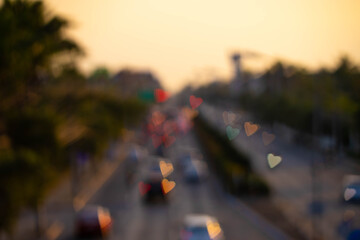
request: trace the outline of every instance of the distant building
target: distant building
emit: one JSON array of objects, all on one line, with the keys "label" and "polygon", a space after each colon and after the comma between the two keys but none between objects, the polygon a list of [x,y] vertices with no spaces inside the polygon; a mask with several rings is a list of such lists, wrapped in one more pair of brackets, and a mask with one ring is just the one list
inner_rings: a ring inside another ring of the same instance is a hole
[{"label": "distant building", "polygon": [[119,91],[123,97],[136,97],[140,91],[152,91],[158,88],[161,88],[161,85],[157,78],[155,78],[153,74],[149,71],[139,72],[128,70],[122,70],[113,76],[112,81],[117,87]]}]

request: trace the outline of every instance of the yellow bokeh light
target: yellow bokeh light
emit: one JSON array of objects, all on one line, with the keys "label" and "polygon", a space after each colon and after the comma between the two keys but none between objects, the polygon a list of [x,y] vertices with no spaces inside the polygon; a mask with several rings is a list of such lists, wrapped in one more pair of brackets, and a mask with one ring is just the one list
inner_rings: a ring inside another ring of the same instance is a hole
[{"label": "yellow bokeh light", "polygon": [[207,224],[207,229],[211,239],[214,239],[219,233],[220,235],[221,229],[220,225],[216,222],[211,222],[210,220]]}]

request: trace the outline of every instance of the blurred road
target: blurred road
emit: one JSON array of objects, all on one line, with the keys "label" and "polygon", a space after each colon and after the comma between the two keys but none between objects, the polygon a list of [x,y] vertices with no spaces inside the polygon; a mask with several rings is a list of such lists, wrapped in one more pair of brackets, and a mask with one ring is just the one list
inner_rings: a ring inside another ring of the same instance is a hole
[{"label": "blurred road", "polygon": [[[184,136],[178,136],[173,144],[164,150],[166,161],[174,163],[174,171],[169,177],[176,182],[176,186],[169,194],[169,199],[168,203],[143,204],[137,184],[142,180],[145,171],[149,168],[150,160],[156,156],[149,154],[143,154],[135,172],[132,182],[128,183],[126,176],[127,169],[126,158],[134,147],[141,148],[146,152],[154,152],[151,139],[146,148],[130,143],[118,143],[111,158],[104,161],[96,175],[90,177],[84,184],[84,190],[78,194],[77,208],[92,204],[100,205],[109,209],[113,218],[113,229],[108,239],[147,240],[178,240],[184,216],[191,213],[201,213],[215,216],[220,222],[227,240],[250,239],[255,240],[272,239],[281,240],[289,239],[285,234],[236,199],[223,191],[215,176],[211,171],[207,179],[198,184],[190,184],[185,182],[182,172],[179,167],[179,156],[190,151],[195,151],[201,153],[199,146],[192,130]],[[44,240],[74,240],[74,219],[75,213],[72,206],[71,187],[71,181],[67,180],[55,190],[46,201],[42,210],[42,222],[46,229]],[[21,217],[19,223],[19,228],[15,237],[16,240],[38,239],[34,236],[33,229],[34,220],[31,213]]]},{"label": "blurred road", "polygon": [[[147,169],[148,165],[145,157],[139,167],[134,183],[130,185],[125,185],[124,170],[122,167],[118,168],[113,175],[88,203],[101,205],[109,208],[114,219],[114,227],[110,239],[118,239],[139,240],[147,239],[166,240],[179,239],[179,234],[182,221],[185,215],[189,213],[203,213],[212,215],[218,218],[227,238],[235,240],[242,238],[255,240],[268,239],[287,239],[283,234],[267,223],[241,208],[235,201],[231,202],[221,190],[215,178],[211,175],[206,181],[196,185],[189,185],[182,180],[181,172],[176,168],[170,177],[177,183],[174,189],[170,194],[170,198],[168,204],[157,203],[149,205],[145,205],[141,200],[137,184],[141,179],[142,173]],[[178,138],[174,144],[167,149],[166,154],[169,160],[176,166],[176,156],[187,147],[195,149],[197,145],[191,132],[187,136]],[[59,239],[73,239],[70,223],[64,230]]]}]

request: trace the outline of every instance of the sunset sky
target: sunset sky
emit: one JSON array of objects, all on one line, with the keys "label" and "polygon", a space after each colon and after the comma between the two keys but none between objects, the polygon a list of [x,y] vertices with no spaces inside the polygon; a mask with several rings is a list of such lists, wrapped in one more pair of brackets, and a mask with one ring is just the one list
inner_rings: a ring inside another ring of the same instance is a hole
[{"label": "sunset sky", "polygon": [[229,57],[233,50],[249,50],[261,53],[261,57],[244,59],[244,66],[249,69],[260,70],[276,59],[281,59],[312,68],[323,66],[333,66],[342,54],[348,54],[356,63],[360,63],[360,0],[241,0],[184,0],[178,1],[158,0],[46,0],[48,7],[52,12],[69,18],[74,23],[68,34],[74,38],[85,48],[87,55],[80,63],[86,73],[97,66],[107,66],[112,72],[127,67],[143,70],[152,70],[167,90],[176,91],[188,84],[197,81],[203,83],[217,77],[228,79],[232,73]]}]

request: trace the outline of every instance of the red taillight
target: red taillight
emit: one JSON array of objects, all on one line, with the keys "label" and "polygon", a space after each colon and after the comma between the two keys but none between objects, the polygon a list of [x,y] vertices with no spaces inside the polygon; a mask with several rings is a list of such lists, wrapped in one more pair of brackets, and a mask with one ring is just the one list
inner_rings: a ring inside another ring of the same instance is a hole
[{"label": "red taillight", "polygon": [[99,219],[100,223],[101,230],[104,231],[108,231],[112,226],[112,220],[110,216],[105,216]]},{"label": "red taillight", "polygon": [[142,182],[140,182],[138,186],[139,186],[139,190],[141,195],[143,195],[141,196],[145,195],[149,190],[150,192],[151,186],[150,184],[146,184]]},{"label": "red taillight", "polygon": [[181,229],[181,240],[187,240],[191,238],[192,233],[187,231],[183,229],[182,231]]}]

